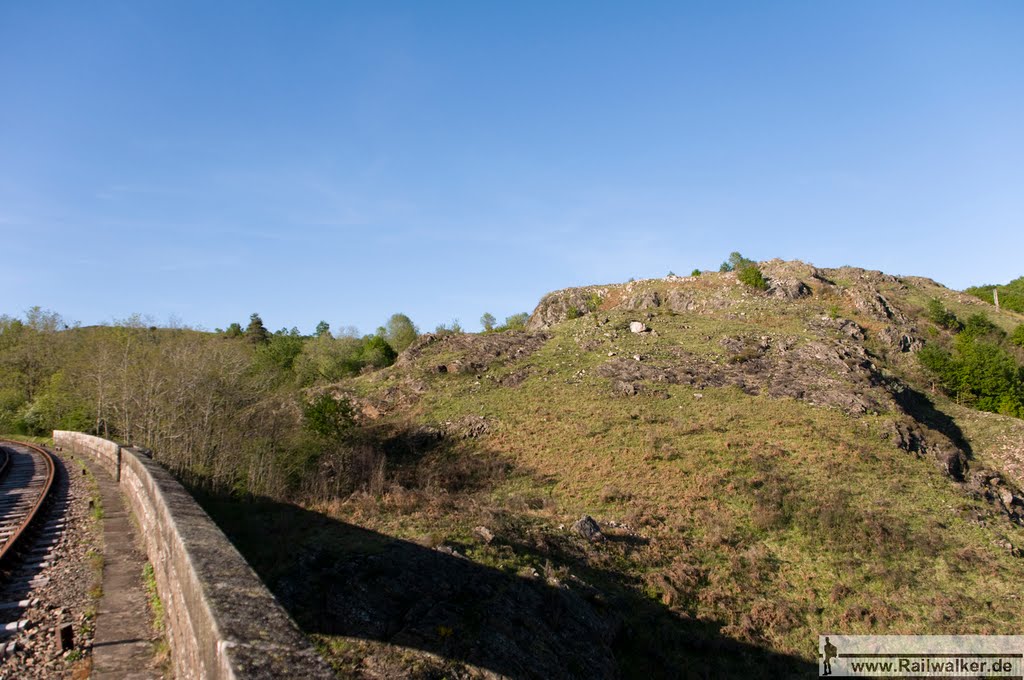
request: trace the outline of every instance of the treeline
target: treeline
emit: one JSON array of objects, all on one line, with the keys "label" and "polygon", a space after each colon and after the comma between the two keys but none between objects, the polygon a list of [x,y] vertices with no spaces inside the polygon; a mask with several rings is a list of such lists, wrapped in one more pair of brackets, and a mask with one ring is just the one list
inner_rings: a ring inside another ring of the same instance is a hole
[{"label": "treeline", "polygon": [[1024,418],[1024,325],[1018,326],[1012,334],[1008,334],[989,320],[984,314],[977,313],[962,321],[937,300],[932,300],[927,311],[927,317],[938,326],[952,332],[952,341],[926,344],[918,354],[920,362],[932,373],[940,387],[959,402],[981,410]]},{"label": "treeline", "polygon": [[[212,489],[281,498],[308,493],[310,486],[325,487],[317,472],[327,467],[337,478],[330,487],[339,493],[346,490],[345,468],[352,453],[342,434],[352,418],[351,407],[309,389],[390,365],[420,335],[416,325],[404,314],[395,314],[375,332],[361,337],[351,329],[335,335],[323,321],[312,335],[303,335],[295,328],[269,332],[255,313],[245,328],[236,323],[212,333],[184,328],[156,328],[135,317],[105,326],[81,328],[67,323],[57,314],[34,307],[21,319],[0,315],[0,433],[44,435],[55,429],[78,430],[151,449],[160,462],[190,482]],[[455,332],[442,325],[435,332]]]},{"label": "treeline", "polygon": [[1024,275],[1004,285],[986,285],[969,287],[964,292],[990,303],[995,304],[994,292],[998,291],[1000,307],[1024,314]]}]

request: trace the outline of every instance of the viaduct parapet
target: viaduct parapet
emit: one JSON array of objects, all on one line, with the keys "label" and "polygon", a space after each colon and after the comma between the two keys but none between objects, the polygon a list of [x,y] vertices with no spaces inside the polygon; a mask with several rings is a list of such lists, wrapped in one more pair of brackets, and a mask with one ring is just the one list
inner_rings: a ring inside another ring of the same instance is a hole
[{"label": "viaduct parapet", "polygon": [[54,444],[57,448],[88,456],[117,480],[139,527],[147,556],[154,569],[157,589],[163,604],[175,678],[204,680],[301,678],[313,680],[336,677],[230,541],[177,480],[148,456],[105,439],[77,432],[53,431]]}]

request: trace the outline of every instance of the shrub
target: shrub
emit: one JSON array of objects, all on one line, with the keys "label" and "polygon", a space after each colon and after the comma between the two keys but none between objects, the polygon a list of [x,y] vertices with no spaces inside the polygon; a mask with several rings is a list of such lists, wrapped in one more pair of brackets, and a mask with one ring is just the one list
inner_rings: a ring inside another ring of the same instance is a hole
[{"label": "shrub", "polygon": [[437,325],[434,332],[439,335],[458,334],[463,333],[463,330],[458,319],[453,319],[450,325],[442,323]]},{"label": "shrub", "polygon": [[293,370],[301,385],[310,385],[321,381],[332,382],[347,376],[355,375],[367,368],[381,368],[392,365],[397,357],[397,353],[381,335],[371,335],[360,338],[345,336],[335,338],[328,333],[311,339],[305,342],[297,356],[293,360]]},{"label": "shrub", "polygon": [[759,267],[755,264],[748,264],[739,270],[738,275],[738,279],[743,283],[758,290],[767,290],[768,284]]},{"label": "shrub", "polygon": [[984,314],[977,313],[970,316],[963,325],[962,333],[967,336],[972,337],[980,337],[992,334],[999,336],[1006,335],[1003,331],[986,317]]},{"label": "shrub", "polygon": [[362,363],[366,366],[371,366],[375,368],[381,368],[392,365],[397,357],[397,353],[385,339],[378,335],[372,335],[367,337],[364,341],[361,353]]},{"label": "shrub", "polygon": [[926,314],[927,318],[939,326],[958,333],[963,327],[963,326],[954,313],[946,309],[939,300],[933,298],[929,302]]},{"label": "shrub", "polygon": [[1024,324],[1020,324],[1014,331],[1009,338],[1012,343],[1019,346],[1024,347]]},{"label": "shrub", "polygon": [[696,277],[701,275],[701,270],[697,268],[696,268],[692,270],[691,275],[692,276]]},{"label": "shrub", "polygon": [[918,354],[919,361],[937,377],[942,388],[960,402],[981,410],[1020,417],[1024,417],[1024,368],[1019,365],[1011,353],[998,344],[963,333],[958,339],[954,353],[929,345],[924,347]]},{"label": "shrub", "polygon": [[344,398],[336,399],[329,393],[325,392],[303,405],[303,415],[306,428],[311,432],[329,439],[336,439],[342,436],[354,423],[354,410],[350,403]]},{"label": "shrub", "polygon": [[303,350],[304,341],[295,327],[290,330],[282,329],[269,336],[258,346],[257,353],[260,364],[265,367],[285,371],[291,371],[295,360]]},{"label": "shrub", "polygon": [[507,317],[502,325],[496,328],[497,331],[518,330],[524,330],[529,317],[529,316],[526,312],[511,315]]}]

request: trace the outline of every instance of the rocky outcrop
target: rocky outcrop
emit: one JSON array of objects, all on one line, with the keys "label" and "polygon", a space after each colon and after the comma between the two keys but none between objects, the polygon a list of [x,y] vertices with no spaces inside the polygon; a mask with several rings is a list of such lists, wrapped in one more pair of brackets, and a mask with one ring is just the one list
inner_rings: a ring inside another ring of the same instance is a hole
[{"label": "rocky outcrop", "polygon": [[623,307],[627,309],[640,311],[641,310],[655,309],[660,307],[662,303],[662,298],[658,291],[646,291],[630,299]]},{"label": "rocky outcrop", "polygon": [[639,357],[612,356],[596,369],[596,374],[611,381],[613,395],[630,397],[648,393],[647,385],[660,383],[686,385],[699,390],[711,387],[734,386],[751,395],[763,394],[778,398],[788,397],[819,406],[835,408],[855,417],[871,414],[894,413],[897,417],[887,435],[896,446],[913,454],[932,459],[952,478],[962,480],[968,468],[968,454],[955,440],[931,426],[928,402],[895,378],[882,372],[865,347],[866,329],[849,319],[821,316],[808,321],[808,329],[818,336],[813,339],[762,334],[734,335],[721,338],[718,344],[725,353],[725,358],[691,353],[670,347],[671,359],[643,359]]},{"label": "rocky outcrop", "polygon": [[666,295],[665,304],[672,311],[678,313],[693,311],[698,308],[696,297],[693,293],[682,289],[676,289],[671,291]]},{"label": "rocky outcrop", "polygon": [[585,287],[568,289],[554,292],[544,296],[528,320],[526,328],[534,331],[547,329],[568,319],[580,316],[595,310],[601,301],[607,294],[607,287]]},{"label": "rocky outcrop", "polygon": [[851,299],[856,309],[870,317],[883,322],[894,321],[898,323],[906,323],[908,318],[884,296],[874,288],[862,286],[845,289],[845,294]]},{"label": "rocky outcrop", "polygon": [[[636,394],[644,382],[690,385],[695,388],[734,386],[751,395],[764,393],[776,397],[791,397],[817,405],[835,407],[855,416],[892,408],[892,401],[885,389],[875,389],[880,379],[862,346],[838,341],[798,341],[792,338],[772,338],[768,336],[732,336],[721,339],[720,344],[726,352],[725,362],[675,349],[671,361],[639,361],[630,357],[613,357],[597,368],[597,375],[614,380],[617,393]],[[632,391],[623,390],[623,385],[629,385]]]},{"label": "rocky outcrop", "polygon": [[959,481],[964,480],[968,467],[967,456],[946,437],[925,427],[909,418],[893,421],[883,433],[883,438],[888,439],[899,448],[923,458],[931,458],[940,466],[947,475]]},{"label": "rocky outcrop", "polygon": [[923,347],[924,342],[921,338],[917,337],[917,329],[913,327],[902,328],[898,328],[894,326],[886,326],[879,334],[879,339],[887,346],[904,353],[909,352],[917,352]]}]

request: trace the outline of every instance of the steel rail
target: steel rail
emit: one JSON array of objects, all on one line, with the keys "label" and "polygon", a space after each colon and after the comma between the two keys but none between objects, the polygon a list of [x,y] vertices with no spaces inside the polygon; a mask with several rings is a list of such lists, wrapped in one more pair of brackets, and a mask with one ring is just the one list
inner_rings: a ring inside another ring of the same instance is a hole
[{"label": "steel rail", "polygon": [[[41,457],[46,467],[46,479],[40,492],[18,527],[0,549],[0,566],[5,562],[19,544],[19,540],[28,529],[38,514],[43,505],[48,498],[56,476],[56,466],[50,453],[40,446],[24,442],[0,439],[0,444],[15,445],[27,448]],[[10,455],[8,454],[6,465],[10,466]]]}]

